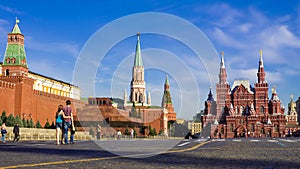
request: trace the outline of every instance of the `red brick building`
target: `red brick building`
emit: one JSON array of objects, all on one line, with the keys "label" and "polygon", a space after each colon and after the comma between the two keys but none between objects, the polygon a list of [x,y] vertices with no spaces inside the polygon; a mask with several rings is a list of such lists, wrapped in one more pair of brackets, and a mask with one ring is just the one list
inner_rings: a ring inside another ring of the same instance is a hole
[{"label": "red brick building", "polygon": [[275,88],[272,88],[272,95],[270,101],[268,97],[269,84],[266,82],[262,54],[261,50],[257,75],[257,82],[252,87],[248,80],[235,80],[231,88],[227,80],[227,77],[224,59],[224,55],[223,52],[220,67],[219,82],[216,86],[216,91],[217,99],[215,101],[210,90],[208,98],[205,102],[205,112],[202,118],[202,123],[204,128],[210,127],[210,137],[215,138],[253,137],[285,137],[285,122],[284,109],[276,92]]},{"label": "red brick building", "polygon": [[[29,71],[24,44],[24,35],[22,34],[18,25],[19,20],[16,20],[16,23],[12,30],[12,32],[8,33],[6,50],[4,55],[3,62],[0,66],[1,70],[0,75],[0,110],[1,112],[5,111],[9,116],[11,114],[26,119],[32,118],[35,124],[38,120],[43,127],[47,120],[51,124],[55,119],[55,113],[59,104],[65,105],[65,101],[68,99],[73,102],[74,115],[76,113],[74,105],[78,106],[83,104],[79,99],[72,98],[70,92],[75,88],[79,90],[77,87],[65,82],[51,78]],[[60,84],[58,88],[62,88],[66,87],[66,89],[51,88],[45,84],[38,84],[40,78],[44,79],[41,81],[51,81],[51,85]],[[34,86],[38,86],[42,89],[40,90]]]}]

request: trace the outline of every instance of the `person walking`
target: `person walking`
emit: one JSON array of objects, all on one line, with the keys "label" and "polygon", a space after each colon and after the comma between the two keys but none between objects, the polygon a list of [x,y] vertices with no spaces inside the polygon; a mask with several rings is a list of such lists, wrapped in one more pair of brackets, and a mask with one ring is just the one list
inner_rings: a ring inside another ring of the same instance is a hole
[{"label": "person walking", "polygon": [[134,131],[131,127],[130,136],[130,138],[133,139],[134,137]]},{"label": "person walking", "polygon": [[14,137],[13,142],[18,141],[19,141],[20,136],[19,131],[20,133],[19,125],[16,121],[14,128],[13,129]]},{"label": "person walking", "polygon": [[100,125],[98,123],[97,130],[97,140],[100,140],[101,136],[101,129],[102,129]]},{"label": "person walking", "polygon": [[58,110],[57,110],[55,118],[56,118],[56,143],[58,146],[61,142],[63,145],[63,117],[64,113],[63,111],[63,107],[64,106],[60,105],[58,106]]},{"label": "person walking", "polygon": [[1,139],[2,143],[5,143],[5,139],[7,131],[6,128],[6,122],[3,122],[1,126],[1,130],[2,138]]},{"label": "person walking", "polygon": [[[73,125],[72,126],[73,121],[72,123],[73,119],[72,114],[71,102],[72,101],[68,100],[66,102],[66,107],[63,108],[64,116],[64,125],[63,125],[64,127],[63,128],[65,144],[69,144],[68,139],[68,129],[72,127]],[[71,140],[72,139],[72,135],[71,135],[70,141],[72,141],[74,140]]]}]

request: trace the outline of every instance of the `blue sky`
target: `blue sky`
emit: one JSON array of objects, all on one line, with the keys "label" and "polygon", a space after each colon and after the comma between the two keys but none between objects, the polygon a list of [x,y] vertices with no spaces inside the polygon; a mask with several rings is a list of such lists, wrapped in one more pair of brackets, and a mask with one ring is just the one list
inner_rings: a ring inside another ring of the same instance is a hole
[{"label": "blue sky", "polygon": [[[136,13],[149,12],[161,12],[177,16],[190,22],[203,32],[211,42],[218,53],[225,51],[225,60],[229,82],[232,86],[234,79],[249,79],[252,85],[257,81],[256,73],[258,68],[259,50],[262,49],[267,81],[271,87],[275,85],[283,106],[287,109],[287,105],[290,99],[290,94],[294,94],[294,101],[300,94],[299,83],[300,65],[298,61],[300,50],[300,3],[295,1],[191,1],[171,1],[167,0],[162,2],[153,0],[125,1],[81,1],[77,0],[61,1],[56,0],[46,1],[29,1],[1,0],[0,9],[0,52],[3,58],[5,50],[7,33],[10,32],[15,22],[15,16],[20,19],[20,28],[25,37],[25,44],[29,69],[35,72],[72,83],[73,71],[81,50],[90,37],[103,26],[119,18]],[[166,74],[170,74],[171,93],[176,111],[181,118],[190,119],[195,113],[203,108],[208,91],[211,86],[215,95],[215,84],[211,84],[204,66],[190,49],[179,41],[168,37],[152,34],[146,34],[142,32],[141,39],[142,55],[146,65],[151,62],[159,63],[161,58],[147,59],[147,49],[161,49],[164,54],[169,52],[179,57],[192,73],[197,82],[197,87],[193,87],[188,91],[181,90],[179,81],[192,80],[187,76],[181,75],[173,76],[170,72],[159,69],[145,67],[147,89],[151,94],[153,104],[159,105],[161,101],[164,80]],[[133,63],[132,59],[136,42],[136,30],[133,29],[131,36],[116,44],[106,55],[98,67],[97,73],[95,77],[95,96],[122,97],[124,88],[128,91],[131,78],[131,67],[121,65],[125,63]],[[188,102],[193,109],[181,109],[183,93],[190,97]],[[193,98],[196,89],[198,92],[197,99]],[[106,43],[104,38],[101,43]]]}]

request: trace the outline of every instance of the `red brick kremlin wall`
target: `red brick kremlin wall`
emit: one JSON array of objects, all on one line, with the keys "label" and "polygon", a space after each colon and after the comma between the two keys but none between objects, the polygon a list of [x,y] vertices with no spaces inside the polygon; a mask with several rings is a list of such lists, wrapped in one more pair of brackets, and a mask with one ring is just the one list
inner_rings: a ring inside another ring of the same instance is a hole
[{"label": "red brick kremlin wall", "polygon": [[59,104],[65,105],[66,100],[71,100],[72,103],[71,106],[73,110],[73,115],[76,116],[76,108],[74,107],[80,106],[86,104],[78,100],[74,100],[70,98],[56,95],[40,91],[33,90],[33,79],[27,77],[21,76],[0,76],[0,113],[6,110],[6,115],[8,116],[13,113],[14,117],[19,116],[22,118],[28,119],[32,118],[35,124],[38,120],[43,127],[48,119],[49,123],[55,122],[55,115],[57,108]]},{"label": "red brick kremlin wall", "polygon": [[15,94],[15,84],[13,83],[2,81],[0,80],[0,110],[1,115],[4,109],[8,115],[8,113],[10,114],[14,112]]}]

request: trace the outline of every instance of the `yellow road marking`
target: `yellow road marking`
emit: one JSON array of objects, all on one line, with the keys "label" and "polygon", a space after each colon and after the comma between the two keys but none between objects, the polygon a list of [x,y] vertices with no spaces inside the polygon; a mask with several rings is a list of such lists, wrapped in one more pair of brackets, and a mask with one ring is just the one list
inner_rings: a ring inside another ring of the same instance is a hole
[{"label": "yellow road marking", "polygon": [[123,156],[119,156],[105,157],[97,158],[83,159],[71,160],[61,161],[47,162],[31,164],[23,164],[19,165],[2,167],[4,169],[16,168],[27,167],[45,166],[48,165],[55,165],[64,164],[82,162],[87,162],[105,160],[114,159],[126,157],[131,157],[146,156],[160,154],[173,153],[178,152],[182,152],[194,150],[201,146],[202,146],[210,141],[206,142],[204,142],[200,144],[198,144],[192,147],[185,149],[176,150],[172,150],[164,152],[147,153],[139,154],[135,154]]}]

